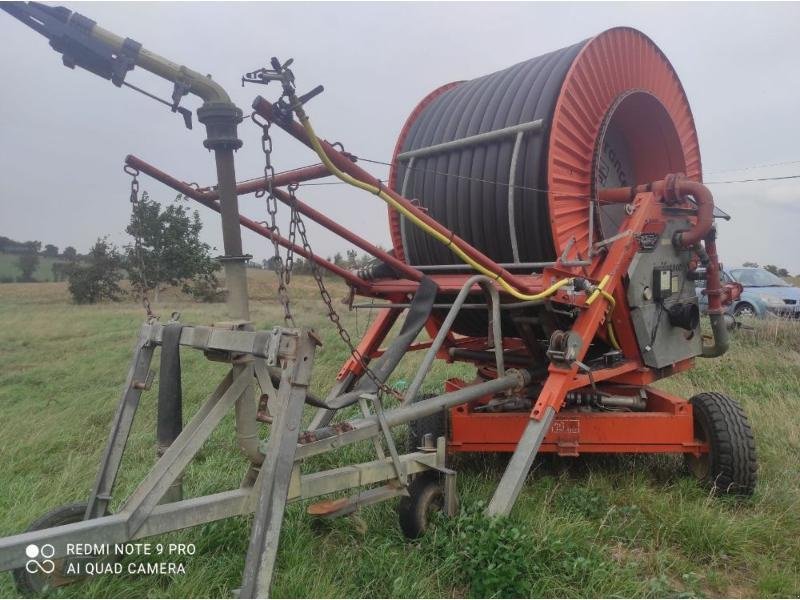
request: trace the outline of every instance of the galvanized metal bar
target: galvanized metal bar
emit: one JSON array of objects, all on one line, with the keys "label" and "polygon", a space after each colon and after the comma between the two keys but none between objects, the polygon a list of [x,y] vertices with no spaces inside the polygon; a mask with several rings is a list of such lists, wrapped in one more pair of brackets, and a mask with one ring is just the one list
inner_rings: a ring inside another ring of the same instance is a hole
[{"label": "galvanized metal bar", "polygon": [[397,479],[404,487],[407,482],[407,476],[402,467],[394,442],[390,429],[386,421],[381,399],[375,394],[370,395],[375,411],[375,415],[377,419],[388,448]]},{"label": "galvanized metal bar", "polygon": [[0,572],[23,566],[28,559],[24,549],[30,544],[51,544],[54,548],[54,558],[60,558],[68,555],[67,544],[114,544],[177,530],[251,512],[253,495],[251,489],[239,489],[156,506],[136,533],[130,537],[126,523],[131,513],[124,512],[61,526],[0,538]]},{"label": "galvanized metal bar", "polygon": [[[395,308],[402,309],[411,307],[411,303],[354,303],[351,308],[358,309],[382,309]],[[514,303],[500,303],[500,309],[507,310],[518,309],[530,306],[538,306],[544,303],[541,301],[521,301]],[[486,303],[466,303],[461,306],[461,310],[485,310],[491,306]],[[434,303],[431,308],[440,309],[450,309],[453,304],[445,303]]]},{"label": "galvanized metal bar", "polygon": [[146,323],[140,329],[131,364],[115,414],[95,482],[89,497],[85,519],[100,517],[106,514],[125,448],[142,393],[145,388],[155,347],[149,340],[150,327]]},{"label": "galvanized metal bar", "polygon": [[127,501],[124,508],[131,513],[128,523],[130,535],[134,534],[141,526],[168,488],[183,471],[206,440],[239,397],[251,386],[254,375],[252,365],[248,365],[237,376],[220,397],[219,392],[222,386],[213,394],[176,439]]},{"label": "galvanized metal bar", "polygon": [[[372,416],[369,410],[368,404],[364,394],[360,394],[358,400],[359,405],[363,417],[366,418]],[[381,460],[385,459],[386,457],[380,438],[376,436],[373,439],[373,445],[375,449],[377,458]]]},{"label": "galvanized metal bar", "polygon": [[401,153],[397,155],[397,160],[407,160],[413,158],[419,158],[476,145],[495,141],[518,134],[518,133],[535,132],[542,131],[543,123],[542,119],[537,120],[478,134],[459,139]]},{"label": "galvanized metal bar", "polygon": [[[340,492],[350,489],[387,481],[395,478],[395,469],[390,458],[345,466],[321,472],[307,474],[302,476],[299,482],[293,484],[290,490],[290,500],[309,499],[324,495]],[[434,452],[415,452],[399,456],[404,472],[411,475],[443,465]]]},{"label": "galvanized metal bar", "polygon": [[315,343],[305,331],[299,338],[296,358],[283,372],[278,395],[278,413],[271,429],[259,478],[258,494],[239,598],[267,598],[269,594],[284,514],[295,461],[295,453],[303,412],[304,405],[314,360]]},{"label": "galvanized metal bar", "polygon": [[515,204],[517,161],[523,137],[525,132],[519,131],[516,136],[511,158],[509,172],[508,197],[508,217],[511,247],[512,247],[512,255],[515,263],[519,263],[520,259],[516,229]]},{"label": "galvanized metal bar", "polygon": [[[516,388],[521,388],[530,383],[530,374],[524,370],[509,369],[504,377],[473,385],[451,392],[393,409],[385,413],[386,424],[391,427],[428,416],[437,412],[469,401],[484,396]],[[350,444],[370,438],[380,433],[377,417],[349,421],[335,425],[335,431],[324,428],[309,432],[305,436],[315,439],[298,447],[295,456],[299,459],[307,458]]]},{"label": "galvanized metal bar", "polygon": [[493,282],[488,277],[477,282],[489,300],[491,307],[488,326],[489,328],[488,337],[492,339],[495,355],[497,377],[503,377],[505,373],[503,339],[501,321],[499,293]]},{"label": "galvanized metal bar", "polygon": [[267,406],[270,414],[274,416],[277,411],[277,400],[278,394],[276,389],[273,384],[271,375],[264,359],[257,358],[253,360],[256,377],[263,394],[267,394]]},{"label": "galvanized metal bar", "polygon": [[556,413],[552,407],[547,407],[539,421],[531,419],[528,423],[496,490],[486,510],[487,516],[509,515],[524,483],[543,440],[550,428]]},{"label": "galvanized metal bar", "polygon": [[[181,330],[180,345],[206,351],[230,352],[236,354],[250,354],[256,357],[263,358],[277,357],[286,358],[293,356],[295,341],[298,337],[295,329],[274,328],[270,331],[251,331],[218,327],[186,326]],[[158,323],[149,324],[150,330],[149,339],[153,344],[160,345],[162,341],[164,326]]]},{"label": "galvanized metal bar", "polygon": [[228,311],[231,317],[244,320],[250,320],[249,302],[246,272],[246,263],[249,258],[244,256],[242,242],[236,182],[233,148],[225,145],[218,145],[214,150],[217,170],[219,202],[225,255],[223,265],[225,272],[225,286],[228,292],[226,300]]},{"label": "galvanized metal bar", "polygon": [[401,496],[407,496],[408,492],[406,488],[393,486],[391,484],[362,491],[348,498],[346,503],[336,506],[334,510],[320,515],[315,513],[315,516],[319,516],[330,519],[345,516],[353,513],[361,508],[375,504]]},{"label": "galvanized metal bar", "polygon": [[[573,261],[567,261],[559,262],[555,261],[539,262],[509,263],[499,263],[500,266],[506,269],[534,269],[557,266],[562,266],[566,267],[575,266],[587,266],[591,264],[591,260],[575,260]],[[456,271],[474,271],[475,269],[469,265],[463,264],[454,264],[452,265],[414,265],[415,268],[423,272]]]},{"label": "galvanized metal bar", "polygon": [[492,280],[484,275],[474,275],[465,281],[449,312],[440,326],[434,339],[405,394],[402,405],[406,405],[414,401],[434,361],[439,350],[445,341],[460,310],[474,285],[478,284],[488,297],[492,310],[492,317],[496,325],[493,329],[495,349],[499,372],[499,376],[502,376],[503,365],[502,346],[502,334],[500,330],[500,310],[499,295]]}]

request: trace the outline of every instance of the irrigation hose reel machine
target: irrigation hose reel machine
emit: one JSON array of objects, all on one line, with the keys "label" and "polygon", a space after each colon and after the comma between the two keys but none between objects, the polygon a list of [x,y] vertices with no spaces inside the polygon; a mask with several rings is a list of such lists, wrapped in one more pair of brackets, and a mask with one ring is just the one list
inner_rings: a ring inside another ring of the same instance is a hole
[{"label": "irrigation hose reel machine", "polygon": [[[431,508],[457,511],[456,480],[447,458],[461,452],[509,452],[512,456],[486,509],[491,516],[510,513],[537,453],[681,453],[699,479],[718,493],[752,494],[756,477],[755,447],[747,418],[734,399],[708,392],[686,400],[652,386],[659,379],[690,369],[697,358],[721,356],[729,347],[723,307],[742,291],[734,284],[721,285],[714,218],[723,217],[702,181],[699,147],[690,108],[680,82],[663,53],[643,33],[623,27],[477,79],[447,84],[431,92],[411,113],[396,144],[388,185],[362,169],[356,156],[317,137],[305,106],[322,88],[298,96],[290,64],[277,61],[242,78],[278,90],[279,100],[254,99],[252,119],[262,126],[266,163],[264,177],[236,183],[234,160],[243,113],[213,79],[176,64],[66,8],[11,1],[1,8],[49,39],[68,67],[80,66],[123,87],[127,73],[137,66],[172,83],[172,100],[161,100],[191,125],[191,112],[179,105],[188,93],[204,100],[196,115],[208,133],[203,145],[215,153],[218,181],[214,187],[192,186],[132,155],[124,160],[129,173],[148,175],[221,214],[229,321],[205,327],[149,319],[142,325],[94,486],[85,504],[55,510],[24,533],[0,539],[0,570],[14,569],[18,588],[30,594],[73,581],[67,566],[94,558],[68,556],[67,544],[119,544],[237,515],[254,515],[239,597],[268,597],[286,502],[314,499],[307,512],[320,518],[347,515],[364,506],[397,497],[402,530],[409,538],[423,534]],[[327,269],[380,311],[357,344],[339,327],[352,350],[324,399],[307,391],[319,340],[313,331],[287,323],[256,331],[249,318],[242,226],[290,253],[277,263],[282,299],[286,293],[286,265],[294,254],[309,260],[333,321],[339,322],[320,272]],[[297,184],[333,175],[366,193],[363,200],[386,202],[393,248],[388,253],[300,200]],[[239,489],[184,499],[182,473],[228,411],[234,410],[238,444],[246,460]],[[157,462],[128,498],[114,502],[113,489],[137,406],[155,379],[151,364],[159,346]],[[180,347],[230,364],[230,371],[186,424],[181,421]],[[312,253],[302,219],[315,221],[376,258],[369,267],[351,272]],[[316,153],[321,163],[276,174],[271,162],[270,127],[279,127]],[[279,203],[288,205],[295,236],[239,214],[237,197],[250,192],[265,196],[272,219]],[[313,472],[305,459],[366,440],[373,444],[375,460]],[[421,389],[435,360],[475,364],[473,380],[450,378],[436,395],[423,397]],[[403,394],[386,385],[402,358],[412,350],[424,353],[418,371]],[[55,573],[28,573],[25,550],[32,544],[51,548]],[[702,332],[696,282],[705,282],[711,336]],[[397,426],[409,424],[407,453],[397,446]],[[314,417],[304,424],[304,406],[314,406]]]}]

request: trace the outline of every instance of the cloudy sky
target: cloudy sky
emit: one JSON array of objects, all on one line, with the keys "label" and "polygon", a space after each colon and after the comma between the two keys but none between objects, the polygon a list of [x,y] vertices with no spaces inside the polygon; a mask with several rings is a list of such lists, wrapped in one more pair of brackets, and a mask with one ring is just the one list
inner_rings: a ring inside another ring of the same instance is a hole
[{"label": "cloudy sky", "polygon": [[[270,56],[295,59],[294,69],[301,92],[323,83],[327,91],[308,106],[318,133],[365,157],[388,161],[402,123],[420,98],[442,83],[479,76],[578,41],[616,25],[634,26],[649,35],[669,57],[684,85],[694,113],[707,181],[739,180],[800,174],[800,4],[734,3],[694,4],[404,3],[400,4],[120,3],[71,3],[66,6],[168,58],[214,76],[245,111],[256,94],[274,97],[275,89],[239,86],[241,74],[266,64]],[[4,90],[0,97],[0,235],[87,250],[98,236],[107,235],[120,245],[128,241],[123,231],[129,219],[128,178],[121,170],[124,156],[131,152],[184,180],[208,184],[215,182],[212,156],[202,148],[203,128],[186,131],[179,117],[149,99],[83,71],[64,68],[44,38],[0,12],[0,73]],[[749,260],[786,266],[793,274],[800,273],[800,178],[768,182],[713,185],[718,205],[734,217],[719,228],[722,259],[730,266]],[[370,239],[388,246],[385,206],[375,198],[340,185],[303,188],[303,199]],[[263,166],[257,128],[246,121],[239,131],[245,145],[236,158],[239,179],[258,176]],[[284,135],[276,133],[274,162],[279,170],[315,162],[312,153]],[[348,247],[313,224],[308,233],[317,253],[330,254]],[[168,84],[136,68],[127,80],[167,98],[172,92]],[[218,216],[201,207],[206,241],[221,249]],[[245,250],[261,259],[271,253],[263,238],[245,232]],[[239,199],[242,213],[257,219],[266,218],[262,201],[250,196]],[[175,193],[143,177],[142,185],[158,200],[169,203]],[[373,173],[384,178],[387,168],[374,167]]]}]

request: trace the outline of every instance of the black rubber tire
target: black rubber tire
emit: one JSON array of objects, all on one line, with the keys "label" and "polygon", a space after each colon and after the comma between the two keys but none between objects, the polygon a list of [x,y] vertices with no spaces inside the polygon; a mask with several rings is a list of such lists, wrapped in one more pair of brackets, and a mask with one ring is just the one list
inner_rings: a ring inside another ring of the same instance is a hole
[{"label": "black rubber tire", "polygon": [[717,495],[751,496],[755,489],[758,471],[754,437],[746,415],[741,406],[735,399],[721,393],[705,392],[692,397],[690,401],[693,407],[695,438],[709,443],[709,453],[699,458],[686,454],[687,465],[692,473]]},{"label": "black rubber tire", "polygon": [[[446,435],[447,429],[447,411],[443,410],[423,418],[409,422],[408,426],[407,449],[408,452],[417,452],[422,444],[424,435],[428,433],[432,434],[435,442],[438,437]],[[434,397],[432,393],[415,398],[414,402],[416,402]]]},{"label": "black rubber tire", "polygon": [[428,528],[431,513],[443,510],[444,504],[444,491],[442,477],[438,472],[426,471],[415,476],[408,487],[409,496],[401,498],[397,508],[401,530],[407,539],[416,539],[423,535]]},{"label": "black rubber tire", "polygon": [[750,303],[746,302],[740,302],[734,310],[733,315],[737,317],[754,317],[758,316],[756,310]]},{"label": "black rubber tire", "polygon": [[[26,532],[35,531],[52,527],[79,522],[83,520],[87,507],[87,502],[80,502],[59,507],[47,513],[33,522],[26,530]],[[23,566],[13,571],[13,576],[17,590],[24,596],[34,596],[41,597],[50,591],[49,583],[52,577],[41,573],[30,574]],[[74,577],[75,582],[86,577]]]}]

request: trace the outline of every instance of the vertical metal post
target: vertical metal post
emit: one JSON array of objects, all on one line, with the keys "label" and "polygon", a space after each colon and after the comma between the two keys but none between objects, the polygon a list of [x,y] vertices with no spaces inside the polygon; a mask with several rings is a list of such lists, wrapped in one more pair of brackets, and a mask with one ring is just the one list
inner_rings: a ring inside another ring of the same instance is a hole
[{"label": "vertical metal post", "polygon": [[89,498],[85,519],[97,518],[105,515],[110,501],[114,483],[118,473],[124,451],[143,390],[150,386],[150,368],[155,346],[150,343],[151,327],[145,324],[140,330],[134,351],[130,369],[117,408],[95,483]]},{"label": "vertical metal post", "polygon": [[290,361],[283,373],[278,392],[277,413],[271,429],[259,478],[257,503],[254,510],[254,516],[239,598],[268,598],[269,594],[292,473],[295,463],[295,453],[302,420],[303,409],[312,370],[315,350],[315,344],[306,330],[301,330],[298,339],[295,358]]},{"label": "vertical metal post", "polygon": [[220,200],[224,250],[223,262],[225,270],[226,286],[228,290],[227,305],[229,316],[234,319],[249,320],[249,311],[246,272],[246,263],[248,259],[243,253],[236,186],[236,178],[234,160],[234,151],[243,145],[237,136],[237,126],[242,120],[242,112],[232,102],[206,102],[197,112],[199,121],[206,125],[208,138],[204,141],[204,146],[214,151],[216,164],[219,196]]}]

